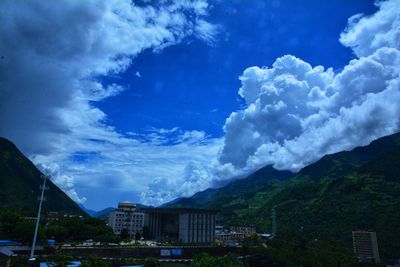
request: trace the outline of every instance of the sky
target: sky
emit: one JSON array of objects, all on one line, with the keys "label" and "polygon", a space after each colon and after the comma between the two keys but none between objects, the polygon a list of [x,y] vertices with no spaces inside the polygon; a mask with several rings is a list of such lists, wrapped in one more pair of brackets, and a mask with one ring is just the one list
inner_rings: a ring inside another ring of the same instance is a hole
[{"label": "sky", "polygon": [[292,0],[259,1],[185,0],[134,1],[120,0],[80,1],[76,0],[44,1],[4,1],[0,1],[0,135],[11,140],[42,170],[75,201],[96,210],[116,205],[118,201],[128,200],[145,204],[157,205],[241,178],[266,165],[295,172],[325,155],[367,144],[377,138],[399,131],[400,97],[400,0],[392,0],[379,2],[363,0],[308,1]]}]

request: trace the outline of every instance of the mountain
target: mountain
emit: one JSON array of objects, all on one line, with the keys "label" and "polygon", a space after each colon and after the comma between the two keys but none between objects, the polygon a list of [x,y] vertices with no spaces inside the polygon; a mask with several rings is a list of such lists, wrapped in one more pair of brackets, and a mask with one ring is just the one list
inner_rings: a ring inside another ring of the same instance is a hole
[{"label": "mountain", "polygon": [[95,216],[97,212],[97,211],[90,209],[86,208],[83,204],[78,204],[79,207],[89,215],[92,217],[97,217]]},{"label": "mountain", "polygon": [[[400,133],[375,140],[366,146],[325,156],[316,162],[302,169],[292,178],[276,183],[270,183],[258,190],[250,193],[245,191],[235,195],[218,195],[201,207],[214,209],[218,211],[219,223],[227,225],[253,225],[260,231],[271,231],[271,209],[276,209],[278,229],[291,229],[298,232],[312,240],[327,237],[342,241],[350,247],[351,243],[351,231],[356,230],[371,230],[377,233],[381,256],[387,259],[400,257]],[[185,203],[199,203],[195,197],[185,200]],[[250,177],[243,180],[251,180]]]},{"label": "mountain", "polygon": [[[81,208],[87,212],[90,216],[102,219],[106,221],[108,221],[109,214],[113,211],[116,210],[114,209],[116,208],[112,207],[105,208],[99,211],[95,211],[90,209],[85,208],[83,205],[80,205]],[[142,208],[149,208],[153,206],[148,206],[138,203],[136,205],[139,209]]]},{"label": "mountain", "polygon": [[275,183],[286,180],[294,176],[295,174],[289,171],[278,171],[271,166],[267,166],[260,169],[244,179],[237,180],[230,183],[226,186],[219,188],[211,189],[211,188],[197,193],[190,197],[176,199],[161,206],[164,207],[180,207],[184,208],[195,207],[206,207],[218,199],[224,197],[233,197],[258,191]]},{"label": "mountain", "polygon": [[372,142],[367,146],[357,147],[351,151],[344,151],[325,156],[316,162],[303,168],[300,172],[302,175],[314,180],[318,180],[326,176],[335,177],[342,176],[356,169],[362,165],[382,154],[386,153],[399,146],[400,146],[400,133],[384,137],[383,137]]},{"label": "mountain", "polygon": [[[38,207],[38,198],[40,194],[40,187],[43,181],[41,178],[42,173],[36,168],[32,162],[23,155],[13,143],[4,138],[0,138],[0,209],[10,209],[19,210],[31,213],[35,212]],[[49,189],[46,193],[47,200],[44,204],[44,211],[54,211],[72,214],[82,215],[86,216],[86,213],[60,189],[51,181],[47,180],[47,185]]]},{"label": "mountain", "polygon": [[[259,192],[247,203],[252,203],[262,194],[270,194],[269,198],[262,201],[262,206],[254,212],[244,212],[243,216],[253,217],[252,222],[266,230],[270,227],[270,209],[275,208],[278,215],[277,224],[300,231],[311,238],[320,238],[326,235],[351,245],[351,230],[369,230],[376,231],[380,248],[381,255],[385,258],[393,258],[400,257],[400,155],[400,135],[396,134],[375,141],[368,146],[358,148],[349,152],[343,152],[328,156],[300,171],[300,173],[275,193],[267,192]],[[239,213],[244,209],[234,211]]]},{"label": "mountain", "polygon": [[112,207],[108,207],[108,208],[103,209],[97,212],[93,215],[91,216],[102,219],[106,221],[108,221],[109,214],[116,209]]},{"label": "mountain", "polygon": [[92,217],[100,218],[106,220],[108,220],[109,213],[113,211],[116,208],[111,207],[105,208],[99,211],[92,210],[85,207],[84,205],[80,204],[79,207]]}]

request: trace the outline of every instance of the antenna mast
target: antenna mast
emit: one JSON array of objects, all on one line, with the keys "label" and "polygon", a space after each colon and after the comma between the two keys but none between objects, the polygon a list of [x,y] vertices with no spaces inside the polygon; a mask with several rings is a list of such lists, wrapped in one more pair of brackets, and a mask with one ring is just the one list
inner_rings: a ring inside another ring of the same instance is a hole
[{"label": "antenna mast", "polygon": [[44,175],[39,176],[43,179],[43,184],[41,187],[41,195],[39,201],[39,205],[35,228],[30,255],[29,261],[32,262],[33,262],[37,259],[34,258],[34,254],[36,243],[39,226],[40,219],[42,206],[44,199],[45,201],[44,196],[45,190],[47,190],[46,185],[46,181],[47,183],[48,176]]},{"label": "antenna mast", "polygon": [[276,237],[277,226],[276,221],[276,210],[274,207],[272,210],[272,216],[271,214],[272,222],[272,230],[271,237],[274,238]]}]

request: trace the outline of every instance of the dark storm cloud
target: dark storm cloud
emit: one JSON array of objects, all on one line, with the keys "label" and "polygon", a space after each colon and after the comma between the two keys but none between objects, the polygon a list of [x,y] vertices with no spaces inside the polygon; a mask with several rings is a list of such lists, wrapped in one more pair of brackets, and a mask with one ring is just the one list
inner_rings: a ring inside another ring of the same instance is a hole
[{"label": "dark storm cloud", "polygon": [[[145,49],[160,50],[164,47],[178,43],[188,35],[192,35],[211,43],[217,29],[202,18],[207,15],[208,5],[204,0],[188,1],[159,1],[155,5],[145,4],[138,7],[130,1],[80,1],[76,0],[54,1],[6,1],[0,1],[0,49],[1,53],[0,68],[0,135],[10,139],[39,165],[50,168],[59,184],[77,200],[79,200],[73,188],[74,178],[77,172],[67,172],[65,164],[75,153],[103,153],[103,146],[93,140],[100,140],[102,144],[112,146],[116,149],[123,144],[132,146],[136,149],[141,143],[133,139],[125,138],[107,123],[107,115],[92,103],[117,94],[124,89],[121,85],[104,85],[98,77],[122,72],[129,67],[132,59]],[[114,178],[122,180],[132,178],[123,176]],[[69,166],[73,169],[76,162],[69,162]],[[107,178],[112,175],[103,170]]]}]

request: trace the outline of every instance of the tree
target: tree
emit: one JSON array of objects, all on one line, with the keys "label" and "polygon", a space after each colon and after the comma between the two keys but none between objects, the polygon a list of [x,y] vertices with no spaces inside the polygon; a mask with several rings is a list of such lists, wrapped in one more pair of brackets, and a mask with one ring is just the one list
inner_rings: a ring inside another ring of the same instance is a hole
[{"label": "tree", "polygon": [[215,258],[206,253],[202,253],[195,256],[192,265],[191,263],[191,267],[202,267],[211,266],[215,266],[216,261]]},{"label": "tree", "polygon": [[135,235],[135,240],[140,240],[141,236],[141,233],[140,232],[136,232]]},{"label": "tree", "polygon": [[68,230],[66,227],[59,225],[55,224],[51,224],[47,227],[46,232],[46,234],[47,238],[54,239],[59,242],[64,241],[67,239],[68,235]]},{"label": "tree", "polygon": [[145,239],[149,239],[150,237],[150,231],[148,226],[144,226],[143,228],[142,237]]},{"label": "tree", "polygon": [[111,266],[111,263],[104,260],[99,257],[94,255],[90,255],[89,257],[81,262],[81,267],[107,267]]},{"label": "tree", "polygon": [[158,260],[154,258],[146,258],[145,261],[144,266],[147,267],[156,267],[160,266],[160,264]]},{"label": "tree", "polygon": [[257,235],[256,233],[252,233],[249,237],[245,238],[243,242],[243,246],[245,247],[260,246],[261,244],[261,240]]},{"label": "tree", "polygon": [[[33,221],[27,220],[21,219],[23,220],[18,221],[14,227],[14,232],[12,236],[15,239],[24,242],[31,242],[33,237],[35,226],[35,222]],[[43,227],[44,226],[40,225],[38,233],[38,240],[43,240],[45,236]]]},{"label": "tree", "polygon": [[13,211],[3,210],[1,211],[0,212],[0,229],[1,237],[4,238],[10,238],[14,235],[15,231],[15,226],[21,219],[21,215],[18,213]]},{"label": "tree", "polygon": [[243,267],[244,265],[238,261],[236,257],[230,253],[225,255],[221,257],[213,257],[206,253],[202,253],[195,256],[193,262],[191,266],[194,267],[210,267],[208,266],[217,267]]},{"label": "tree", "polygon": [[56,265],[57,266],[61,267],[65,267],[72,261],[72,257],[68,255],[62,253],[58,253],[54,255],[51,255],[49,258],[49,262]]},{"label": "tree", "polygon": [[120,238],[125,241],[130,239],[130,236],[128,230],[129,229],[123,228],[120,235]]}]

